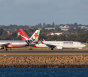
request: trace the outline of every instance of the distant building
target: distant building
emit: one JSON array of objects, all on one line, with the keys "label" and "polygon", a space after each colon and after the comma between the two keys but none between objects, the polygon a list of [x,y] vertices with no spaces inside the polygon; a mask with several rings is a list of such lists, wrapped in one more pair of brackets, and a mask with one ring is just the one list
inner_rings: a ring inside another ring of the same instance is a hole
[{"label": "distant building", "polygon": [[64,34],[62,33],[51,33],[51,35],[59,35],[57,36]]},{"label": "distant building", "polygon": [[38,30],[42,30],[42,28],[38,28]]},{"label": "distant building", "polygon": [[81,29],[88,29],[88,26],[80,26]]},{"label": "distant building", "polygon": [[55,30],[55,27],[48,27],[46,28],[44,29],[46,30]]},{"label": "distant building", "polygon": [[7,30],[8,35],[12,35],[12,32],[8,31]]},{"label": "distant building", "polygon": [[18,32],[17,35],[17,37],[20,36],[20,32]]},{"label": "distant building", "polygon": [[58,27],[63,31],[67,31],[71,28],[67,25],[63,26]]},{"label": "distant building", "polygon": [[59,32],[60,33],[53,33],[49,32],[47,35],[47,36],[50,35],[59,35],[57,36],[64,34]]}]

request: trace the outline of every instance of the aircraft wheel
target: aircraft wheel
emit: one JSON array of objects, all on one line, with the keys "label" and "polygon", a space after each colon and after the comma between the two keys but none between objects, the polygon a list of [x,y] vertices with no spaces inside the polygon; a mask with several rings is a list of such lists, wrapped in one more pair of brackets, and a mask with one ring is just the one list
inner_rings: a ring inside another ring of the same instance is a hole
[{"label": "aircraft wheel", "polygon": [[53,50],[53,48],[50,49]]},{"label": "aircraft wheel", "polygon": [[6,49],[5,47],[4,51],[8,51],[7,47]]}]

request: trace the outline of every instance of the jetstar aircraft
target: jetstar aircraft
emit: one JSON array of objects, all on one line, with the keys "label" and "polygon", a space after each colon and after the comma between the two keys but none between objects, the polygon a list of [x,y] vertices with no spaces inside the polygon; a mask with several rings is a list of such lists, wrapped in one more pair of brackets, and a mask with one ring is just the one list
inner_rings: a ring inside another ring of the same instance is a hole
[{"label": "jetstar aircraft", "polygon": [[[21,35],[22,39],[23,40],[0,40],[0,49],[6,49],[7,52],[7,48],[16,48],[23,47],[35,44],[34,42],[35,42],[37,38],[37,34],[35,35],[34,36],[35,33],[31,36],[31,39],[27,39],[29,38],[25,35],[27,37],[25,37]],[[36,32],[37,31],[39,30],[34,31]],[[27,40],[24,40],[25,39]]]},{"label": "jetstar aircraft", "polygon": [[[76,48],[81,49],[86,46],[80,42],[72,41],[42,41],[41,39],[41,43],[35,44],[36,45],[32,45],[30,46],[37,47],[47,47],[51,48],[52,51],[54,48],[60,49],[67,48]],[[37,40],[38,42],[38,35],[39,37],[38,33],[35,33],[35,35],[37,38],[36,42]],[[30,38],[26,35],[24,35],[26,38],[24,39],[25,41],[27,37],[27,39],[28,39]],[[22,29],[23,34],[25,33],[26,34]],[[22,34],[21,33],[21,35],[22,35]],[[22,40],[23,40],[23,39],[22,39]]]}]

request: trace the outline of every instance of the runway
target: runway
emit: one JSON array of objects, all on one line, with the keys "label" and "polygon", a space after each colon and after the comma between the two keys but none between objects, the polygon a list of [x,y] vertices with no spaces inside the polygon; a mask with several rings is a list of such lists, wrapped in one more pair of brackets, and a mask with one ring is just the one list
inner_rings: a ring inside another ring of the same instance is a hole
[{"label": "runway", "polygon": [[1,51],[0,53],[88,53],[88,51]]},{"label": "runway", "polygon": [[83,55],[84,56],[88,56],[88,51],[1,51],[0,54],[0,56],[78,56]]}]

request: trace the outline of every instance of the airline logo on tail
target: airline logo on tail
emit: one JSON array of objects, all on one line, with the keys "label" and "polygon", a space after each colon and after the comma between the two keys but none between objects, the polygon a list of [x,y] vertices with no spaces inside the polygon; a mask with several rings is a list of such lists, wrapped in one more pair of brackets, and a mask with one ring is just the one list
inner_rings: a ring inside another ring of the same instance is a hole
[{"label": "airline logo on tail", "polygon": [[35,33],[34,38],[35,36],[35,39],[39,36],[38,33],[39,32]]},{"label": "airline logo on tail", "polygon": [[30,39],[35,40],[33,41],[38,41],[38,37],[39,37],[40,30],[36,30],[34,34],[32,35]]},{"label": "airline logo on tail", "polygon": [[38,41],[38,37],[39,37],[40,30],[36,30],[35,32],[31,37],[30,39],[27,34],[22,30],[24,29],[19,29],[21,36],[22,40],[27,40]]},{"label": "airline logo on tail", "polygon": [[29,40],[29,38],[25,32],[24,33],[23,29],[19,29],[22,40]]}]

